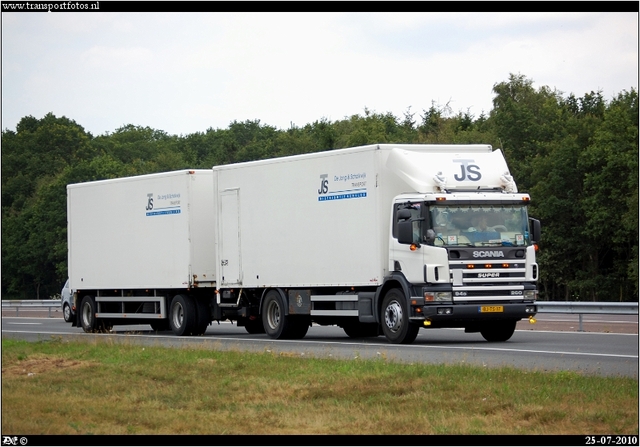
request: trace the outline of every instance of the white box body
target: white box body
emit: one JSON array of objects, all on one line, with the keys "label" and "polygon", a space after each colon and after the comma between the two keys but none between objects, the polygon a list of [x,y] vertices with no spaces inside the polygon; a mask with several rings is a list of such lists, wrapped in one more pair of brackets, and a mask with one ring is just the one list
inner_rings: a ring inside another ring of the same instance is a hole
[{"label": "white box body", "polygon": [[[434,175],[442,171],[453,180],[460,168],[458,153],[466,155],[472,153],[475,158],[490,157],[496,172],[504,173],[507,168],[500,151],[493,151],[489,145],[399,145],[385,144],[367,146],[215,167],[213,180],[216,209],[217,246],[219,259],[217,275],[219,288],[240,287],[300,287],[345,286],[377,286],[382,284],[390,269],[389,252],[391,217],[393,198],[403,193],[434,192]],[[475,187],[479,183],[472,178],[457,181],[458,187],[466,182]],[[483,185],[490,179],[484,176]]]},{"label": "white box body", "polygon": [[71,289],[183,289],[196,284],[200,287],[215,286],[215,263],[212,175],[211,170],[179,171],[67,185],[68,236],[68,265]]}]

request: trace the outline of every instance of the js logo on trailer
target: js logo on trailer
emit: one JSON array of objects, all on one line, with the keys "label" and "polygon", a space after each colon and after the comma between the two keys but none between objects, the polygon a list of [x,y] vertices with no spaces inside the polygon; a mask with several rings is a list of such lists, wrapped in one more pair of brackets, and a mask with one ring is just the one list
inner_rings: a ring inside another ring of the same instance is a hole
[{"label": "js logo on trailer", "polygon": [[455,159],[454,162],[460,163],[461,173],[453,176],[456,181],[462,181],[466,180],[473,181],[479,181],[482,176],[480,172],[480,167],[475,164],[469,164],[475,161],[471,159]]},{"label": "js logo on trailer", "polygon": [[153,210],[153,193],[149,193],[150,194],[147,194],[148,200],[147,207],[146,205],[146,210],[149,211]]},{"label": "js logo on trailer", "polygon": [[320,177],[321,181],[320,188],[318,191],[319,196],[320,195],[329,193],[328,192],[328,174],[324,174],[320,175]]}]

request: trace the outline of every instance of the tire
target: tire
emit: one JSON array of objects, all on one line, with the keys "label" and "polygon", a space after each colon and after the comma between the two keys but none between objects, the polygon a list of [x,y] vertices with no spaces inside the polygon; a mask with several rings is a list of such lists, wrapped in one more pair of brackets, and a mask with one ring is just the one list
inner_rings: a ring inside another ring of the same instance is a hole
[{"label": "tire", "polygon": [[492,323],[488,326],[480,330],[481,334],[486,341],[493,342],[504,342],[510,339],[514,333],[517,321],[504,321],[502,322],[498,322]]},{"label": "tire", "polygon": [[343,329],[348,337],[352,338],[375,337],[380,336],[379,325],[375,323],[367,323],[356,322],[352,323],[344,324]]},{"label": "tire", "polygon": [[383,332],[388,341],[395,344],[410,344],[416,339],[420,326],[410,323],[408,307],[406,299],[403,293],[400,289],[392,289],[387,292],[382,303],[382,312],[381,319]]},{"label": "tire", "polygon": [[264,299],[262,311],[262,320],[265,331],[268,336],[275,339],[285,339],[290,337],[292,322],[291,318],[285,314],[285,303],[279,292],[275,290],[271,290],[266,295]]},{"label": "tire", "polygon": [[303,316],[297,316],[291,317],[290,315],[289,319],[290,329],[288,334],[286,338],[291,339],[300,339],[304,338],[307,333],[310,326],[310,318]]},{"label": "tire", "polygon": [[81,326],[85,333],[91,333],[96,332],[98,328],[97,319],[95,315],[97,310],[95,301],[92,296],[86,296],[82,299],[79,311],[80,317]]},{"label": "tire", "polygon": [[150,325],[152,329],[153,330],[158,332],[171,330],[171,328],[170,323],[168,319],[163,319],[161,320],[156,320],[151,322]]},{"label": "tire", "polygon": [[179,336],[188,335],[186,336],[193,335],[197,332],[197,314],[196,305],[191,297],[187,295],[180,294],[175,296],[171,302],[169,313],[169,320],[171,329],[175,335]]},{"label": "tire", "polygon": [[72,322],[71,308],[69,304],[67,303],[66,302],[63,306],[63,313],[64,321],[68,323]]},{"label": "tire", "polygon": [[246,322],[245,323],[245,327],[246,331],[250,334],[260,334],[265,333],[265,329],[261,318],[257,318],[253,319],[247,318]]},{"label": "tire", "polygon": [[195,299],[197,311],[196,335],[203,335],[211,321],[211,314],[209,306],[208,301],[201,299]]}]

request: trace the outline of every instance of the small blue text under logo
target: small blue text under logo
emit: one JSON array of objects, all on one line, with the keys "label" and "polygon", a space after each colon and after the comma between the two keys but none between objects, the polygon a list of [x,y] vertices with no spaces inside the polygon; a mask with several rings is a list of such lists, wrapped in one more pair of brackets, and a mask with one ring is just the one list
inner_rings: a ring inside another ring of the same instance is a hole
[{"label": "small blue text under logo", "polygon": [[367,197],[367,192],[359,192],[357,193],[349,193],[335,194],[331,194],[323,196],[318,197],[318,201],[326,201],[337,200],[357,198],[362,198]]},{"label": "small blue text under logo", "polygon": [[182,210],[178,209],[171,209],[167,210],[162,210],[147,212],[146,215],[147,216],[168,215],[173,214],[180,214]]}]

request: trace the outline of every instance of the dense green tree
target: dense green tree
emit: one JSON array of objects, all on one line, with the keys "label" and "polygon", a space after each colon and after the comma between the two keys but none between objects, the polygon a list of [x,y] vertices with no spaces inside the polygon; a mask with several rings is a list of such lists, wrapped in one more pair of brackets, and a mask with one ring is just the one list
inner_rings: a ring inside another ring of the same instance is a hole
[{"label": "dense green tree", "polygon": [[63,254],[62,262],[66,262],[66,250],[61,248],[60,242],[66,243],[66,195],[64,189],[58,190],[56,194],[49,194],[49,186],[62,171],[74,165],[90,159],[94,155],[90,144],[92,136],[76,123],[64,117],[59,118],[50,113],[38,120],[30,116],[23,118],[18,124],[15,131],[5,130],[2,134],[2,292],[6,295],[35,298],[59,292],[60,286],[56,261]]},{"label": "dense green tree", "polygon": [[1,179],[3,216],[11,207],[15,211],[21,210],[25,205],[27,200],[34,194],[36,186],[42,177],[46,177],[61,171],[65,167],[81,160],[91,158],[93,154],[90,143],[92,137],[80,126],[73,121],[64,117],[58,118],[49,112],[40,121],[31,116],[25,117],[18,123],[16,131],[6,130],[2,132],[2,175]]},{"label": "dense green tree", "polygon": [[[583,233],[585,237],[592,245],[594,252],[593,257],[592,276],[583,280],[592,282],[593,298],[623,300],[632,294],[638,295],[638,171],[638,95],[636,90],[619,94],[604,112],[604,119],[592,138],[592,142],[583,152],[579,165],[585,173],[584,184],[585,193],[581,205],[586,218]],[[605,296],[596,296],[597,291],[601,291]],[[610,283],[610,287],[600,287],[604,283]]]},{"label": "dense green tree", "polygon": [[509,79],[494,85],[493,110],[475,117],[468,111],[453,112],[448,104],[441,106],[434,103],[417,115],[408,107],[401,117],[369,110],[333,122],[325,118],[303,126],[279,129],[257,121],[231,122],[227,128],[207,130],[183,136],[172,136],[160,130],[130,124],[95,138],[72,120],[48,114],[41,119],[25,116],[14,129],[2,131],[2,297],[41,298],[58,293],[66,275],[66,184],[188,168],[210,168],[217,165],[379,143],[484,143],[503,150],[520,190],[532,193],[531,213],[543,222],[543,238],[539,252],[541,300],[636,300],[638,292],[638,100],[636,90],[622,93],[608,103],[599,92],[566,96],[546,86],[534,88],[532,79],[512,74]]},{"label": "dense green tree", "polygon": [[522,75],[511,74],[508,81],[494,85],[493,90],[496,95],[493,100],[493,109],[490,113],[490,118],[510,165],[511,172],[517,180],[520,189],[529,190],[536,183],[536,179],[532,178],[532,160],[536,158],[547,154],[547,145],[562,137],[562,109],[559,104],[561,100],[560,94],[544,86],[537,90],[533,86],[533,82]]},{"label": "dense green tree", "polygon": [[[512,75],[509,81],[494,86],[496,97],[489,121],[493,123],[520,189],[530,191],[533,197],[532,214],[542,220],[544,237],[538,259],[540,264],[542,299],[575,299],[588,300],[632,299],[632,290],[637,290],[637,208],[638,147],[637,140],[637,99],[634,103],[634,92],[607,105],[600,94],[592,92],[580,98],[570,95],[566,100],[546,86],[535,91],[531,81],[521,76]],[[610,230],[611,222],[616,222],[617,227]],[[620,217],[626,223],[619,225]],[[623,239],[627,245],[618,245]]]}]

